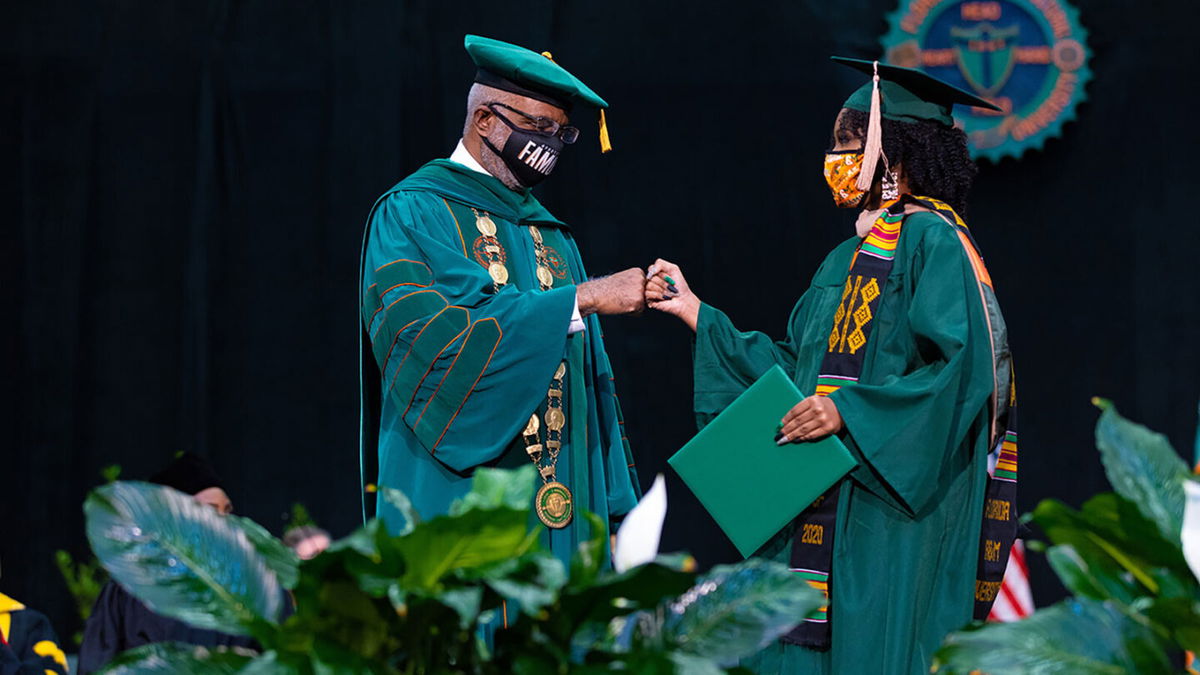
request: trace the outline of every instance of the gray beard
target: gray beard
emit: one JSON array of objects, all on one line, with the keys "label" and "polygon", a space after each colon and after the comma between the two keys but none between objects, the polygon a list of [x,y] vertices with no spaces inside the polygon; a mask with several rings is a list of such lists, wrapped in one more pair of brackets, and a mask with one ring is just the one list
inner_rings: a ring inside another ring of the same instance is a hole
[{"label": "gray beard", "polygon": [[[481,164],[491,175],[499,180],[508,188],[515,191],[521,191],[525,189],[505,164],[501,157],[486,144],[481,143]],[[503,148],[508,138],[507,129],[497,130],[487,139],[492,145],[498,148]],[[498,135],[503,138],[493,138]]]}]

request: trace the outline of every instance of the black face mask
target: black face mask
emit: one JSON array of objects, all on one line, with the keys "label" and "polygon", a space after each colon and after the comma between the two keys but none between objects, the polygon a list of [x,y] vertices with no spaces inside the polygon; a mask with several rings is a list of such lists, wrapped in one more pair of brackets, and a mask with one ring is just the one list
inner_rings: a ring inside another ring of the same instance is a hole
[{"label": "black face mask", "polygon": [[548,176],[555,166],[560,153],[565,145],[562,139],[555,135],[548,135],[524,129],[516,126],[499,114],[493,114],[509,128],[511,132],[502,150],[496,148],[486,136],[482,136],[483,143],[499,156],[521,185],[528,188],[538,184]]}]

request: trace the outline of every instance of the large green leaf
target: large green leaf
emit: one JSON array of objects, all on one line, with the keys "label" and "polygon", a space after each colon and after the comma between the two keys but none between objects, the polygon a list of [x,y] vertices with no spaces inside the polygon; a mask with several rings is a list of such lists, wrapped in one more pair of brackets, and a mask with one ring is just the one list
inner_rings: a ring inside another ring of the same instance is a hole
[{"label": "large green leaf", "polygon": [[1117,493],[1137,506],[1140,511],[1157,526],[1159,533],[1166,539],[1178,545],[1185,500],[1182,482],[1189,474],[1188,467],[1171,446],[1165,436],[1121,417],[1111,403],[1099,401],[1103,411],[1096,428],[1096,440],[1108,478]]},{"label": "large green leaf", "polygon": [[1076,596],[1082,596],[1101,601],[1110,600],[1126,605],[1132,604],[1139,594],[1135,585],[1115,566],[1100,564],[1082,557],[1073,546],[1065,544],[1052,547],[1046,553],[1049,563],[1066,588]]},{"label": "large green leaf", "polygon": [[283,595],[279,582],[244,530],[210,508],[173,489],[148,483],[116,482],[98,488],[85,500],[86,531],[94,552],[113,578],[153,610],[200,627],[246,636],[264,622],[274,623],[280,612]]},{"label": "large green leaf", "polygon": [[1166,675],[1174,672],[1165,654],[1164,645],[1149,628],[1126,615],[1113,605],[1085,599],[1073,599],[1036,612],[1025,620],[1009,623],[990,623],[950,635],[935,656],[934,670],[940,675],[964,674],[980,671],[993,675],[1124,675],[1128,673],[1143,675]]},{"label": "large green leaf", "polygon": [[725,671],[710,659],[678,651],[669,652],[669,657],[675,666],[677,675],[724,675]]},{"label": "large green leaf", "polygon": [[443,516],[419,523],[408,536],[395,540],[395,545],[403,556],[406,566],[401,583],[409,589],[433,591],[445,576],[455,570],[486,566],[506,559],[519,557],[536,544],[536,538],[530,533],[528,525],[528,511],[503,507],[491,510],[469,510],[458,516]]},{"label": "large green leaf", "polygon": [[398,489],[384,486],[380,488],[380,493],[384,500],[395,509],[400,522],[394,524],[393,528],[398,536],[402,536],[411,532],[420,519],[411,501],[405,493]]},{"label": "large green leaf", "polygon": [[1170,634],[1177,646],[1195,653],[1200,652],[1200,605],[1195,600],[1186,598],[1171,598],[1147,601],[1141,609],[1144,615],[1153,622],[1163,634]]},{"label": "large green leaf", "polygon": [[294,588],[298,580],[300,560],[293,550],[270,534],[266,529],[250,519],[231,515],[226,517],[230,523],[241,528],[270,569],[275,573],[283,587],[290,589]]},{"label": "large green leaf", "polygon": [[639,566],[622,573],[608,572],[601,573],[591,584],[585,585],[576,584],[574,579],[562,592],[554,620],[574,628],[588,621],[606,622],[615,617],[641,610],[655,609],[658,605],[668,599],[673,599],[693,586],[696,575],[689,571],[683,571],[674,566],[675,561],[674,557],[665,564],[659,561]]},{"label": "large green leaf", "polygon": [[444,590],[431,598],[454,610],[460,618],[460,628],[467,629],[473,627],[481,612],[484,589],[478,585]]},{"label": "large green leaf", "polygon": [[471,489],[467,494],[453,502],[449,510],[450,516],[457,516],[473,509],[493,510],[501,507],[517,510],[529,510],[532,505],[537,474],[535,469],[531,464],[514,470],[487,468],[478,468],[473,475]]},{"label": "large green leaf", "polygon": [[178,643],[154,643],[124,652],[100,671],[100,675],[151,675],[185,673],[192,675],[232,675],[240,672],[254,657],[244,650],[212,649]]},{"label": "large green leaf", "polygon": [[542,616],[544,608],[556,601],[560,591],[566,583],[566,571],[562,562],[548,553],[538,550],[515,562],[514,566],[507,573],[490,575],[484,578],[483,582],[505,600],[513,602],[520,607],[521,612],[536,617]]},{"label": "large green leaf", "polygon": [[[1133,504],[1113,493],[1105,493],[1088,500],[1079,512],[1056,500],[1043,500],[1033,512],[1033,520],[1041,527],[1052,542],[1059,545],[1070,545],[1094,575],[1102,575],[1107,579],[1125,580],[1129,594],[1113,595],[1115,599],[1128,603],[1135,596],[1147,593],[1178,595],[1178,589],[1192,589],[1195,585],[1178,544],[1164,539],[1154,524],[1147,520]],[[1142,591],[1127,582],[1141,583]],[[1108,588],[1115,593],[1116,585]]]},{"label": "large green leaf", "polygon": [[752,654],[792,629],[824,602],[823,596],[783,564],[758,558],[751,558],[739,564],[715,567],[711,572],[697,580],[696,585],[668,606],[664,632],[669,644],[676,644],[683,652],[727,663]]},{"label": "large green leaf", "polygon": [[304,579],[319,579],[332,576],[336,577],[343,572],[356,580],[360,588],[376,597],[383,597],[391,585],[403,574],[405,564],[397,543],[400,539],[389,535],[383,521],[378,519],[372,519],[349,535],[332,543],[328,549],[316,558],[303,562],[302,567],[304,573],[296,594],[298,603],[303,600],[301,596],[310,593],[312,584],[305,584]]},{"label": "large green leaf", "polygon": [[396,615],[388,602],[379,600],[366,593],[350,580],[327,579],[320,586],[319,591],[313,600],[298,601],[298,611],[303,618],[311,620],[315,633],[330,643],[338,645],[349,652],[367,657],[380,656],[389,640],[389,621]]},{"label": "large green leaf", "polygon": [[[368,558],[377,558],[381,555],[380,550],[380,542],[386,541],[388,537],[385,524],[381,519],[371,519],[348,535],[340,539],[333,541],[325,553],[336,553],[349,550],[354,551]],[[319,556],[311,561],[306,561],[310,564],[316,564],[323,556]]]},{"label": "large green leaf", "polygon": [[608,548],[608,532],[606,524],[600,517],[589,511],[584,510],[579,515],[588,523],[589,538],[580,543],[570,565],[569,586],[573,588],[585,588],[595,581],[604,569],[608,561],[605,553]]}]

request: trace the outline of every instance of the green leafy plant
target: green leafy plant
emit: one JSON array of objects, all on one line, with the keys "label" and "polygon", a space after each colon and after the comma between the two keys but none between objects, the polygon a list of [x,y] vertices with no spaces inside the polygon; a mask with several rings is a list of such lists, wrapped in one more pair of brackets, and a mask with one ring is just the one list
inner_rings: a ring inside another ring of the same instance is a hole
[{"label": "green leafy plant", "polygon": [[116,464],[108,465],[102,468],[100,472],[106,483],[111,483],[118,480],[122,469],[120,465]]},{"label": "green leafy plant", "polygon": [[936,656],[935,673],[1042,674],[1137,673],[1147,675],[1178,672],[1167,655],[1200,649],[1200,585],[1183,553],[1189,527],[1200,530],[1200,523],[1184,524],[1185,484],[1192,480],[1187,466],[1163,436],[1121,417],[1109,401],[1095,400],[1102,412],[1096,428],[1096,442],[1106,474],[1115,491],[1094,496],[1076,510],[1054,499],[1042,501],[1027,518],[1041,527],[1051,546],[1038,546],[1073,597],[1014,623],[977,625],[949,636]]},{"label": "green leafy plant", "polygon": [[[101,590],[107,579],[107,575],[97,560],[93,558],[86,561],[75,561],[72,555],[64,550],[56,550],[55,555],[55,563],[75,603],[78,614],[82,621],[86,621],[89,617]],[[76,632],[73,636],[74,645],[82,644],[83,632]]]},{"label": "green leafy plant", "polygon": [[[69,551],[57,550],[55,554],[55,564],[61,575],[68,590],[75,602],[78,615],[82,621],[86,622],[90,615],[102,588],[108,578],[105,571],[93,556],[87,560],[76,561]],[[111,483],[117,480],[121,471],[120,465],[113,464],[102,467],[100,474],[106,483]],[[72,637],[74,645],[82,645],[83,635],[82,631],[76,631]]]},{"label": "green leafy plant", "polygon": [[[522,673],[742,673],[730,665],[782,635],[823,602],[820,595],[780,564],[756,559],[698,574],[688,555],[663,556],[619,573],[608,569],[605,526],[585,512],[591,534],[568,567],[539,545],[529,514],[535,475],[529,467],[517,471],[477,470],[471,492],[455,503],[447,514],[422,521],[404,494],[386,488],[379,493],[401,514],[391,533],[376,519],[302,564],[260,527],[244,519],[224,518],[169,489],[138,483],[114,483],[95,490],[85,504],[89,537],[99,558],[117,580],[156,611],[201,626],[254,637],[264,648],[258,654],[167,644],[152,645],[125,653],[107,668],[108,673]],[[278,617],[285,588],[294,599],[294,612],[282,622]]]},{"label": "green leafy plant", "polygon": [[316,525],[305,505],[299,502],[294,502],[291,508],[290,519],[284,529],[285,532],[291,529],[308,526],[314,526]]}]

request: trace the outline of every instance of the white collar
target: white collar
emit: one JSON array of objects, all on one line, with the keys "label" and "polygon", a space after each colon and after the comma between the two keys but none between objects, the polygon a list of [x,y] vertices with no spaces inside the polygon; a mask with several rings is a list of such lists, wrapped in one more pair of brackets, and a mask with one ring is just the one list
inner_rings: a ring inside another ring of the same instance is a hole
[{"label": "white collar", "polygon": [[460,164],[474,171],[490,175],[490,174],[469,152],[460,139],[455,149],[449,158],[449,160]]}]

